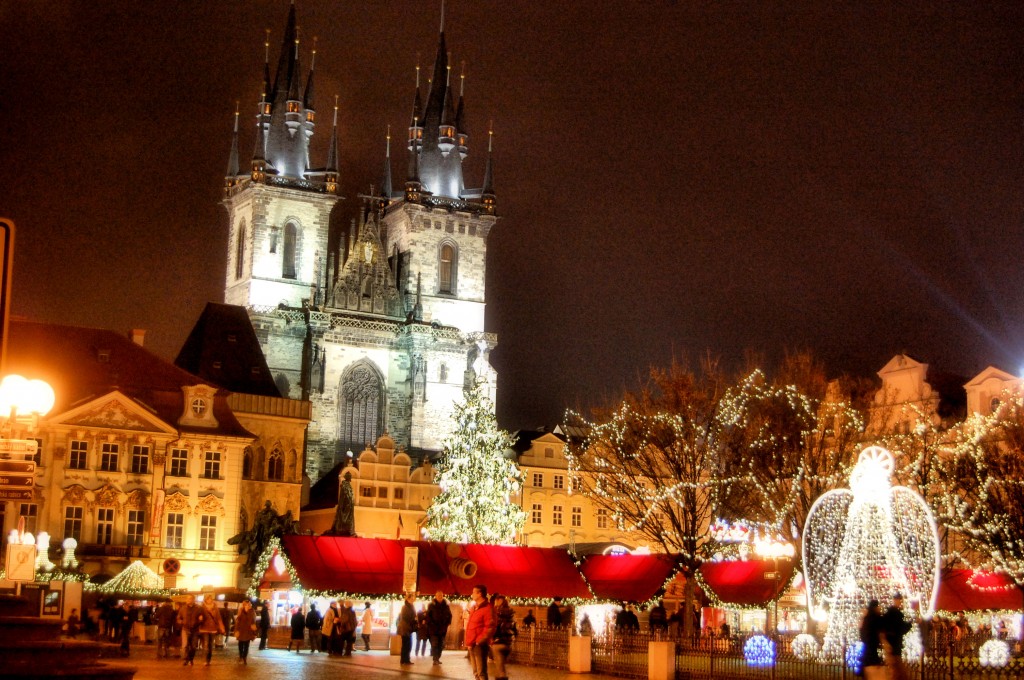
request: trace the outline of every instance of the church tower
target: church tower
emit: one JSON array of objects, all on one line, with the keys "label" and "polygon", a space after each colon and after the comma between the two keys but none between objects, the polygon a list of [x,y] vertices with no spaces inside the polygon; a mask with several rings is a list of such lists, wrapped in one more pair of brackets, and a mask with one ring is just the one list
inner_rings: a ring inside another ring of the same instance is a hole
[{"label": "church tower", "polygon": [[485,380],[493,401],[498,378],[487,360],[498,339],[484,329],[486,240],[497,219],[490,149],[482,185],[467,189],[462,166],[470,151],[461,78],[453,84],[443,24],[425,104],[417,77],[407,143],[397,156],[405,158],[405,182],[396,189],[393,183],[389,133],[380,189],[361,197],[358,216],[333,252],[327,252],[329,214],[338,201],[337,106],[327,162],[321,171],[309,168],[309,143],[315,121],[312,68],[302,89],[293,4],[273,84],[269,76],[269,48],[257,117],[255,149],[249,174],[239,174],[237,113],[224,202],[230,218],[225,302],[246,306],[281,395],[311,400],[314,412],[308,435],[306,470],[313,481],[386,433],[415,460],[435,457],[453,428],[454,407],[468,385]]}]

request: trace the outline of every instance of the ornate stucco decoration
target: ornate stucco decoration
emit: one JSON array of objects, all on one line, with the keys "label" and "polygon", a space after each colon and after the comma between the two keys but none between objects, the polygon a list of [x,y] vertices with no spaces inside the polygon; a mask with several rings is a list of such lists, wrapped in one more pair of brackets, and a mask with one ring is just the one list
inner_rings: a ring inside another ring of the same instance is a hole
[{"label": "ornate stucco decoration", "polygon": [[225,517],[226,513],[222,500],[213,494],[209,494],[202,497],[196,506],[196,510],[201,514],[205,514],[210,515],[215,514],[221,517]]},{"label": "ornate stucco decoration", "polygon": [[192,515],[192,509],[189,503],[187,497],[179,492],[175,492],[167,497],[164,503],[164,507],[165,511],[174,512],[183,512],[187,515]]}]

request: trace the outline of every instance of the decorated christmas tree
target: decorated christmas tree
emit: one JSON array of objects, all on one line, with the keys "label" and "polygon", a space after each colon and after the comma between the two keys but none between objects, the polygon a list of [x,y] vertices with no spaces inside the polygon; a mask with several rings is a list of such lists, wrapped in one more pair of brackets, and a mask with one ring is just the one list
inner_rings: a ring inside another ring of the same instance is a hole
[{"label": "decorated christmas tree", "polygon": [[427,533],[430,540],[470,543],[505,544],[513,542],[525,520],[525,512],[511,500],[522,489],[522,477],[516,461],[505,456],[515,442],[510,434],[498,428],[492,403],[485,393],[483,383],[478,383],[465,393],[465,403],[455,405],[456,428],[445,442],[442,456],[437,466],[436,481],[442,490],[434,499],[427,513]]}]

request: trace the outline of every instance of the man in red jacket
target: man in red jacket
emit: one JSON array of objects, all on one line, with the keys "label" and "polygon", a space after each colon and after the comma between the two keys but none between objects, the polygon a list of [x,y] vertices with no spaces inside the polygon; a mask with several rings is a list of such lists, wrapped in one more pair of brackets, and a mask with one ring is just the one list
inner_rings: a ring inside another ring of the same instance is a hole
[{"label": "man in red jacket", "polygon": [[475,680],[488,680],[487,667],[489,648],[495,629],[493,610],[488,601],[486,585],[478,585],[473,588],[471,598],[476,606],[469,616],[465,638],[465,645],[468,650],[474,674]]}]

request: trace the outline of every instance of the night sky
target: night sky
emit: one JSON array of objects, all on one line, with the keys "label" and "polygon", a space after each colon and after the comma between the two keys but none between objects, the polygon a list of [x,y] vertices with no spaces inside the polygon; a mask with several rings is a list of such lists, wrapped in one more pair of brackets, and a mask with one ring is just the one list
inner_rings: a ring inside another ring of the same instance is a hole
[{"label": "night sky", "polygon": [[[991,363],[1017,374],[1024,365],[1024,3],[862,3],[447,0],[446,34],[455,64],[467,61],[468,186],[481,184],[488,121],[494,119],[495,185],[501,218],[489,241],[487,327],[498,334],[499,422],[508,429],[557,424],[564,409],[612,400],[653,366],[709,351],[737,365],[748,348],[775,362],[786,348],[810,348],[832,372],[870,376],[898,351],[968,379]],[[5,65],[0,70],[0,213],[18,223],[13,311],[28,318],[117,329],[148,328],[147,347],[172,359],[207,301],[222,300],[227,214],[219,204],[236,100],[242,100],[242,166],[250,157],[263,60],[264,28],[271,28],[271,62],[275,64],[288,8],[287,0],[204,2],[49,1],[0,3]],[[334,94],[339,95],[345,225],[371,183],[379,185],[387,125],[403,140],[409,122],[418,54],[427,75],[437,46],[440,1],[338,2],[298,0],[304,69],[313,34],[319,38],[316,66],[318,133],[313,140],[313,165],[324,164]],[[404,153],[393,171],[397,187],[405,176]]]}]

